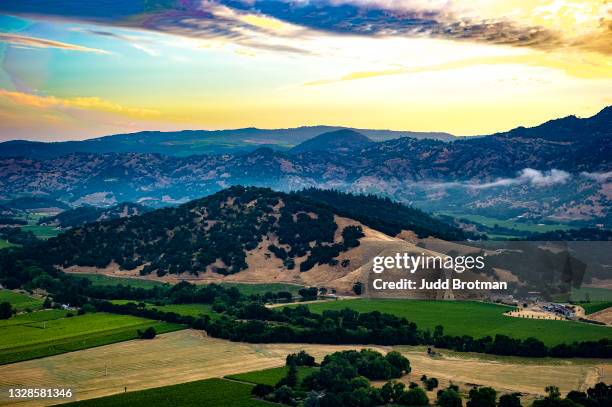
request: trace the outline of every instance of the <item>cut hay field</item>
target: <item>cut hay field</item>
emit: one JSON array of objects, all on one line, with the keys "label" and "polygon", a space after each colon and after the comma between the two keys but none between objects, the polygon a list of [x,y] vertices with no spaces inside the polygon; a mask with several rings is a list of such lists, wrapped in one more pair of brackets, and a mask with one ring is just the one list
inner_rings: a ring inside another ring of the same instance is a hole
[{"label": "cut hay field", "polygon": [[523,339],[529,337],[536,337],[549,346],[564,343],[579,341],[597,340],[612,337],[612,329],[608,327],[568,321],[536,320],[504,316],[503,313],[511,309],[510,307],[489,303],[470,301],[436,301],[414,300],[388,300],[359,299],[350,301],[336,301],[313,303],[307,305],[312,312],[320,313],[326,310],[340,310],[346,308],[350,308],[360,312],[378,311],[399,316],[416,323],[419,328],[433,330],[438,325],[443,325],[445,334],[461,336],[469,335],[475,338],[500,334]]},{"label": "cut hay field", "polygon": [[131,316],[102,313],[95,313],[69,317],[66,311],[48,310],[18,315],[8,320],[0,321],[0,364],[5,364],[63,353],[136,338],[138,329],[143,330],[151,326],[155,328],[158,333],[167,332],[184,328],[180,325],[159,322]]},{"label": "cut hay field", "polygon": [[12,306],[12,307],[18,311],[23,311],[27,309],[34,310],[39,309],[43,303],[42,299],[33,297],[29,295],[5,289],[0,289],[0,303],[5,302],[9,302]]},{"label": "cut hay field", "polygon": [[[233,375],[225,376],[226,378],[243,382],[246,382],[254,384],[263,384],[273,386],[277,384],[281,379],[287,375],[288,369],[286,366],[281,367],[272,368]],[[318,370],[317,367],[298,366],[297,369],[299,382],[305,378],[305,377]]]},{"label": "cut hay field", "polygon": [[[252,344],[238,343],[207,337],[202,332],[188,329],[160,335],[151,341],[133,340],[0,367],[0,388],[13,387],[72,387],[78,400],[100,397],[124,392],[124,386],[128,392],[283,366],[287,354],[305,350],[321,361],[324,355],[345,349],[360,349],[365,346],[298,344]],[[506,357],[497,359],[487,355],[442,353],[434,358],[427,355],[425,348],[398,347],[410,359],[413,372],[404,379],[417,382],[422,374],[439,378],[442,383],[450,377],[456,377],[455,382],[464,388],[469,388],[469,383],[485,383],[489,380],[494,380],[493,385],[504,391],[519,391],[532,396],[543,394],[545,385],[555,384],[564,392],[577,388],[583,389],[594,384],[599,380],[612,381],[612,363],[602,360],[580,360],[530,359]],[[50,405],[54,401],[34,402],[27,401],[18,405],[22,406]],[[392,347],[372,346],[370,347],[384,353]]]},{"label": "cut hay field", "polygon": [[275,406],[275,404],[252,398],[250,393],[254,385],[216,378],[187,383],[127,393],[101,398],[65,404],[71,407],[96,407],[117,406],[148,407],[152,406],[161,407],[169,407],[180,406],[184,407],[197,406],[236,407],[244,407]]}]

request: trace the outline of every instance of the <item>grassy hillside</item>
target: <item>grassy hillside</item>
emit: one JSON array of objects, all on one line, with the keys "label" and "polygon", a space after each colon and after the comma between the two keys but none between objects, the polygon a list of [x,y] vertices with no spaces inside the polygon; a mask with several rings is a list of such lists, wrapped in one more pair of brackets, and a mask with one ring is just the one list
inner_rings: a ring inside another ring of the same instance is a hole
[{"label": "grassy hillside", "polygon": [[247,407],[274,406],[275,404],[253,399],[250,394],[253,385],[221,379],[208,379],[199,381],[151,389],[78,402],[63,404],[68,407],[99,407],[114,406],[149,407],[153,406],[160,407],[166,406],[170,407],[179,406],[183,407],[198,406],[233,407]]},{"label": "grassy hillside", "polygon": [[43,302],[43,300],[24,294],[9,290],[4,289],[0,289],[0,303],[5,302],[9,302],[12,306],[12,307],[18,311],[22,311],[27,309],[34,310],[40,308]]},{"label": "grassy hillside", "polygon": [[67,311],[49,310],[26,314],[22,314],[8,320],[0,321],[0,364],[12,363],[19,361],[48,356],[137,338],[137,329],[143,330],[151,326],[155,328],[158,333],[168,332],[182,328],[181,325],[159,322],[131,316],[97,313],[71,317],[67,318]]},{"label": "grassy hillside", "polygon": [[454,335],[470,335],[477,338],[489,335],[502,334],[512,337],[523,339],[529,337],[536,337],[548,345],[553,345],[578,341],[596,340],[612,336],[612,328],[568,321],[536,320],[508,317],[503,315],[510,307],[489,303],[462,301],[384,300],[358,299],[350,301],[336,301],[307,304],[311,311],[319,313],[325,310],[340,310],[346,308],[350,308],[360,312],[378,311],[404,317],[410,321],[415,322],[420,329],[428,329],[432,330],[438,325],[443,325],[445,334]]}]

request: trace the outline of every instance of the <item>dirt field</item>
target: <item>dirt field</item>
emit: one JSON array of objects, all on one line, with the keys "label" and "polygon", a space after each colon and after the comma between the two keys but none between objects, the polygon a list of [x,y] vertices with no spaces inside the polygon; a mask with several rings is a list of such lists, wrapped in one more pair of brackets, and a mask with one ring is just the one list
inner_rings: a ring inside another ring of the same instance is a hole
[{"label": "dirt field", "polygon": [[612,306],[601,311],[599,311],[589,315],[588,318],[592,320],[598,321],[604,323],[608,325],[612,325]]},{"label": "dirt field", "polygon": [[[307,345],[293,344],[243,344],[205,337],[200,331],[185,330],[161,335],[152,341],[135,340],[0,367],[0,388],[13,387],[73,387],[79,400],[123,392],[125,385],[131,391],[261,369],[283,365],[286,354],[302,349],[314,355],[319,360],[326,354],[343,349],[358,349],[362,346]],[[488,384],[502,390],[518,391],[533,395],[543,393],[544,386],[555,383],[564,391],[593,384],[599,379],[612,380],[612,364],[601,361],[526,361],[522,359],[508,359],[503,362],[496,361],[489,357],[470,355],[449,355],[436,358],[429,357],[422,349],[404,347],[399,348],[411,361],[414,372],[403,380],[417,382],[422,374],[439,378],[443,386],[451,380],[459,385],[474,384]],[[23,406],[34,406],[42,403],[30,402],[14,403]],[[373,346],[379,351],[386,352],[390,347]],[[0,399],[0,405],[6,405],[8,401]]]}]

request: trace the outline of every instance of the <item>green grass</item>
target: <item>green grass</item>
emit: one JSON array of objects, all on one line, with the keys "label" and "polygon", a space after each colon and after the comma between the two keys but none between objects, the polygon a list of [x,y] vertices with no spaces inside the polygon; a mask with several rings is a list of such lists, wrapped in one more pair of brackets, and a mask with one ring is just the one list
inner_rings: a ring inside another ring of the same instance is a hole
[{"label": "green grass", "polygon": [[319,313],[325,310],[340,310],[346,308],[350,308],[360,312],[378,311],[404,317],[411,322],[415,322],[420,329],[428,329],[433,330],[438,325],[443,325],[445,334],[454,335],[468,335],[478,338],[489,335],[502,334],[512,337],[523,339],[529,337],[536,337],[549,346],[576,341],[598,340],[612,337],[612,328],[568,321],[537,320],[509,317],[502,314],[512,308],[496,304],[470,301],[435,301],[413,300],[380,300],[359,299],[348,301],[336,301],[307,304],[311,311]]},{"label": "green grass", "polygon": [[[451,216],[457,218],[461,218],[478,223],[487,227],[492,228],[496,225],[506,228],[513,229],[519,232],[531,233],[536,232],[540,233],[558,230],[568,230],[574,228],[566,224],[559,223],[553,224],[545,224],[526,222],[518,222],[511,219],[503,220],[479,215],[467,214],[455,212],[439,212],[442,214]],[[501,234],[488,234],[488,236],[492,238],[497,237],[507,238],[512,236]]]},{"label": "green grass", "polygon": [[0,303],[4,302],[8,302],[18,311],[23,311],[27,309],[33,310],[41,308],[43,301],[42,299],[32,297],[28,295],[4,289],[0,289]]},{"label": "green grass", "polygon": [[49,226],[44,226],[32,224],[27,225],[22,227],[22,231],[30,231],[37,237],[41,239],[48,239],[57,236],[61,231],[55,227]]},{"label": "green grass", "polygon": [[222,407],[260,407],[278,405],[252,398],[250,393],[253,385],[245,383],[240,383],[228,380],[215,378],[175,385],[125,393],[112,396],[64,404],[61,406],[104,407],[108,406],[153,407],[170,407],[179,406],[184,407],[199,406]]},{"label": "green grass", "polygon": [[9,248],[9,247],[13,247],[18,246],[12,243],[11,243],[4,239],[0,239],[0,249]]},{"label": "green grass", "polygon": [[151,280],[140,279],[124,277],[112,277],[100,274],[77,274],[73,276],[84,278],[90,280],[93,286],[100,286],[109,285],[113,286],[122,285],[127,286],[129,285],[135,288],[144,288],[146,289],[151,288],[165,284],[165,283],[159,281]]},{"label": "green grass", "polygon": [[[285,367],[271,368],[258,371],[254,371],[245,373],[226,376],[226,378],[250,383],[257,384],[264,384],[273,386],[286,376],[288,369],[285,365]],[[318,370],[318,367],[312,367],[298,366],[298,381],[302,381],[305,377]]]},{"label": "green grass", "polygon": [[4,364],[58,354],[128,340],[137,338],[137,329],[143,330],[151,326],[159,333],[169,332],[183,328],[182,325],[159,322],[131,316],[102,313],[94,313],[66,318],[67,312],[58,310],[51,310],[19,315],[6,321],[0,321],[0,364]]},{"label": "green grass", "polygon": [[[208,315],[212,317],[217,315],[212,309],[211,304],[178,304],[158,305],[146,303],[146,308],[151,309],[157,309],[166,312],[173,312],[185,316],[199,317],[202,315]],[[112,303],[121,305],[129,303],[138,303],[138,301],[130,300],[111,300]]]},{"label": "green grass", "polygon": [[298,290],[304,287],[302,286],[292,284],[276,283],[258,284],[236,283],[232,283],[224,282],[219,284],[226,288],[233,287],[238,289],[242,294],[246,295],[263,294],[267,292],[275,292],[286,291],[291,293],[294,295],[298,295]]},{"label": "green grass", "polygon": [[582,301],[586,300],[595,301],[612,301],[612,289],[589,287],[582,287],[578,289],[573,288],[571,294],[571,299],[574,301]]},{"label": "green grass", "polygon": [[579,305],[583,307],[585,311],[586,316],[587,315],[603,310],[607,308],[612,307],[612,301],[594,301],[596,302],[584,303],[580,303]]}]

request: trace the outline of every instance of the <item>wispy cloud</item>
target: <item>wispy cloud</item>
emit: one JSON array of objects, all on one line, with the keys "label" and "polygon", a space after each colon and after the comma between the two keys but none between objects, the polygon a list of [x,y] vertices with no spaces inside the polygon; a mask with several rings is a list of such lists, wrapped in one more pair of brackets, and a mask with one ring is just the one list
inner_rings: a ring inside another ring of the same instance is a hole
[{"label": "wispy cloud", "polygon": [[612,180],[612,171],[603,173],[599,172],[592,173],[586,172],[582,172],[581,175],[582,177],[598,182],[605,182],[609,180]]},{"label": "wispy cloud", "polygon": [[86,47],[68,43],[45,39],[26,36],[8,33],[0,33],[0,42],[4,42],[15,46],[35,48],[51,48],[67,50],[71,51],[88,52],[102,54],[110,54],[110,52],[98,49]]},{"label": "wispy cloud", "polygon": [[40,109],[57,108],[73,108],[108,112],[143,117],[148,117],[156,115],[160,113],[154,110],[130,107],[128,107],[97,97],[88,97],[60,98],[53,96],[44,96],[0,89],[0,98],[7,100],[13,104],[27,107]]}]

